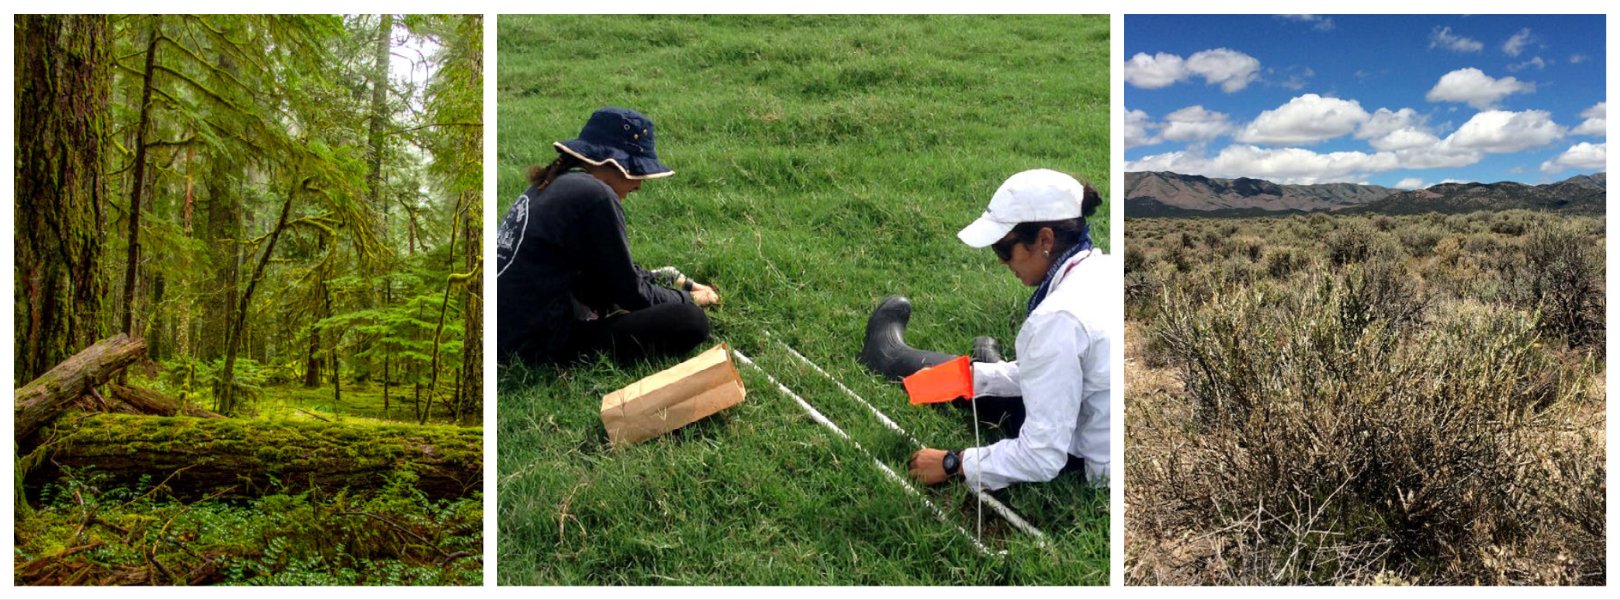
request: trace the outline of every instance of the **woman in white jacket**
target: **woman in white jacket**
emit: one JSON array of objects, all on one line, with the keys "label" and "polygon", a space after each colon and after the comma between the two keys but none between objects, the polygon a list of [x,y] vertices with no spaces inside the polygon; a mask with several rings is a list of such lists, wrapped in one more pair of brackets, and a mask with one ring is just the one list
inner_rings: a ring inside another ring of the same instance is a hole
[{"label": "woman in white jacket", "polygon": [[[908,467],[913,477],[932,486],[960,475],[971,486],[992,491],[1015,483],[1049,481],[1061,473],[1080,470],[1095,485],[1107,485],[1110,466],[1110,357],[1122,320],[1120,264],[1092,247],[1085,219],[1102,201],[1095,190],[1058,171],[1039,169],[1013,175],[997,190],[983,216],[957,234],[969,247],[992,247],[998,257],[1023,283],[1037,290],[1028,302],[1028,315],[1016,337],[1016,362],[997,362],[976,351],[973,366],[974,401],[1012,397],[995,411],[1011,412],[1007,438],[982,447],[953,450],[925,448],[913,454]],[[888,355],[905,358],[909,349],[894,334]],[[938,362],[934,352],[909,355],[926,363]]]}]

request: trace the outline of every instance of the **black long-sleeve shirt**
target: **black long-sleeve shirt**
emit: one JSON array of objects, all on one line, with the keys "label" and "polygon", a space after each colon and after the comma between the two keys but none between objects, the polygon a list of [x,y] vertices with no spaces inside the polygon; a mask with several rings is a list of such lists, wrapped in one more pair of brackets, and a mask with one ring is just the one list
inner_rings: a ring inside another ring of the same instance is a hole
[{"label": "black long-sleeve shirt", "polygon": [[531,188],[513,204],[502,221],[497,238],[497,350],[500,361],[514,354],[541,360],[565,360],[568,356],[568,341],[577,321],[607,315],[615,308],[634,311],[665,302],[694,302],[688,293],[656,285],[649,273],[632,262],[621,204],[611,188],[594,177],[577,171],[561,175],[543,190]]}]

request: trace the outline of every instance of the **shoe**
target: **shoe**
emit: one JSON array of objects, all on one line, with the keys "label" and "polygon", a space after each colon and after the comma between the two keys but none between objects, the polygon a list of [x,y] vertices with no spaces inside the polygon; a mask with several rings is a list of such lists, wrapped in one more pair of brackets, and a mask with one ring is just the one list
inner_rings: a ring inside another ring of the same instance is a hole
[{"label": "shoe", "polygon": [[953,355],[916,349],[905,344],[903,336],[911,314],[911,303],[906,297],[893,295],[881,300],[867,322],[863,347],[857,360],[867,368],[894,381],[898,381],[924,368],[947,362],[957,357]]},{"label": "shoe", "polygon": [[1000,350],[999,343],[993,338],[989,336],[980,336],[973,340],[973,348],[970,354],[972,362],[993,363],[1004,362]]}]

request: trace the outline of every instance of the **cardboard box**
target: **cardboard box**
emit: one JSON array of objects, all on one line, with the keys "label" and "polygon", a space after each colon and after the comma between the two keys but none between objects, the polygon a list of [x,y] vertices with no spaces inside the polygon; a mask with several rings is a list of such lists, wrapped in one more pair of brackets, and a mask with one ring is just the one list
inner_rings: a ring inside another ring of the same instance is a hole
[{"label": "cardboard box", "polygon": [[624,447],[674,430],[707,417],[744,400],[746,392],[727,346],[722,343],[676,366],[650,376],[604,396],[601,408],[601,418],[613,447]]}]

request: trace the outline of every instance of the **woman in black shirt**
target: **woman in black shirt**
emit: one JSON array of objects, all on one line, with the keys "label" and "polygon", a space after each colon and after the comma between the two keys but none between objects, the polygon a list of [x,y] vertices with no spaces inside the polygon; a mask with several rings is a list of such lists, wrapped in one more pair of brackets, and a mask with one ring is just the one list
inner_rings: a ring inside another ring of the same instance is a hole
[{"label": "woman in black shirt", "polygon": [[531,168],[529,189],[511,206],[501,224],[497,239],[498,355],[503,362],[514,356],[529,362],[559,362],[606,353],[621,363],[653,356],[683,355],[708,339],[709,323],[701,308],[720,301],[714,290],[668,268],[649,273],[631,260],[621,202],[646,180],[674,175],[655,155],[652,121],[632,110],[606,107],[593,113],[577,138],[554,144],[560,155],[552,164]]}]

